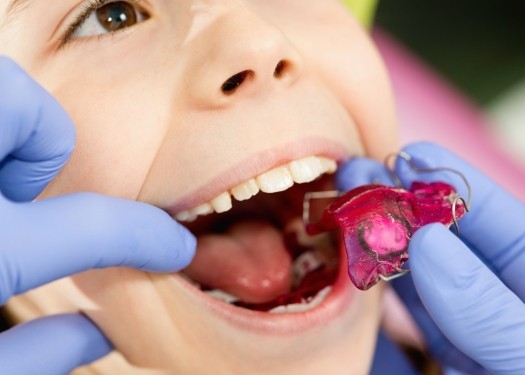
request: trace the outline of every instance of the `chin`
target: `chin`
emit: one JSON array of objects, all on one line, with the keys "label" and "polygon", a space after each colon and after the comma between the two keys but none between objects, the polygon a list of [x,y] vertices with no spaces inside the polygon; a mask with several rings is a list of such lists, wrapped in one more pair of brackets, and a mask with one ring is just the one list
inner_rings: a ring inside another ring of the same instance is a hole
[{"label": "chin", "polygon": [[[309,191],[333,190],[333,174],[342,155],[318,151],[317,155],[296,155],[283,164],[281,155],[260,173],[248,172],[245,181],[232,186],[225,192],[214,191],[210,196],[223,197],[209,200],[204,198],[194,206],[170,212],[198,237],[197,257],[185,271],[170,275],[149,274],[127,269],[92,271],[75,278],[76,284],[101,308],[84,311],[101,327],[118,349],[131,364],[140,368],[161,369],[176,374],[289,374],[347,373],[366,374],[371,362],[380,315],[381,285],[364,292],[354,287],[348,279],[346,256],[338,233],[329,233],[314,237],[305,235],[302,215],[304,194]],[[247,184],[253,185],[255,180],[260,193],[249,197]],[[315,218],[322,209],[313,207],[311,214]],[[282,168],[292,171],[291,183]]]}]

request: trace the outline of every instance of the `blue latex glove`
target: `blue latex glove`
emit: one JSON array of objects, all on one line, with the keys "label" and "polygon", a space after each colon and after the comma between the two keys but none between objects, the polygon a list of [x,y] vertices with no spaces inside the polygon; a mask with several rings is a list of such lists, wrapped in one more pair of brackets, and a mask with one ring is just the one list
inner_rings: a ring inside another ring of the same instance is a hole
[{"label": "blue latex glove", "polygon": [[[403,150],[413,157],[413,163],[419,167],[432,167],[445,166],[453,168],[464,174],[472,186],[473,197],[471,211],[460,220],[460,238],[440,224],[428,225],[415,233],[409,245],[411,277],[405,277],[395,280],[393,284],[424,332],[430,352],[447,367],[452,367],[469,374],[525,374],[525,279],[523,275],[525,268],[525,205],[473,167],[444,149],[432,144],[421,143],[411,145]],[[346,165],[339,174],[338,187],[345,190],[364,183],[370,183],[370,177],[386,184],[390,184],[390,177],[382,165],[366,159],[356,159]],[[406,162],[400,160],[394,169],[406,187],[414,180],[433,181],[445,181],[454,185],[464,198],[468,196],[464,183],[456,176],[447,172],[417,173],[410,169]]]},{"label": "blue latex glove", "polygon": [[[56,279],[88,269],[115,266],[129,266],[149,271],[172,272],[188,265],[194,254],[196,244],[193,236],[161,210],[145,204],[88,193],[76,194],[30,203],[65,164],[74,146],[75,132],[71,120],[55,100],[9,59],[0,57],[0,302],[0,306],[12,296]],[[20,325],[0,334],[0,374],[65,374],[77,367],[95,360],[106,354],[113,348],[94,324],[81,314],[67,314],[44,318]]]}]

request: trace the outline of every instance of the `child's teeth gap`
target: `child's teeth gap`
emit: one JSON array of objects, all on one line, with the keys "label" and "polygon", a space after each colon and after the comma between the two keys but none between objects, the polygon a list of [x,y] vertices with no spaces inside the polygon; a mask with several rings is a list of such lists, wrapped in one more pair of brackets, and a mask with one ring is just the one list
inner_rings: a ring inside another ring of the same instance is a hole
[{"label": "child's teeth gap", "polygon": [[247,200],[256,195],[261,191],[268,193],[274,193],[286,190],[296,183],[306,183],[314,180],[325,173],[334,173],[337,168],[336,162],[331,159],[315,156],[309,156],[272,169],[258,176],[236,186],[229,191],[224,192],[209,202],[200,205],[189,210],[183,211],[175,215],[175,219],[179,221],[187,222],[195,220],[199,216],[207,215],[214,212],[221,213],[228,211],[232,208],[232,196],[239,201]]}]

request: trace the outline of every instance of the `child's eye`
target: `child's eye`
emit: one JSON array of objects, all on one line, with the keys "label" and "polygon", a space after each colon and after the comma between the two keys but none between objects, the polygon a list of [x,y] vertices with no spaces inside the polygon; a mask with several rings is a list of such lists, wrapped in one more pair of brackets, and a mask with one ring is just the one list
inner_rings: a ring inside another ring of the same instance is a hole
[{"label": "child's eye", "polygon": [[124,1],[92,0],[69,28],[63,40],[63,45],[72,39],[78,39],[110,33],[116,32],[135,25],[148,19],[150,17],[135,4],[136,0]]}]

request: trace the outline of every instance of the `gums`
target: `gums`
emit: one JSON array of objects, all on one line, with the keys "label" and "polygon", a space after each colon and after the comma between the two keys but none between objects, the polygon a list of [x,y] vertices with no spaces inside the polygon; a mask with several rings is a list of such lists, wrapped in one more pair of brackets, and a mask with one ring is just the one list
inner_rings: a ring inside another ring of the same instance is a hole
[{"label": "gums", "polygon": [[340,230],[348,261],[348,273],[351,280],[358,289],[365,290],[376,284],[380,277],[387,277],[404,271],[401,266],[408,260],[408,246],[410,239],[415,231],[426,224],[438,222],[449,226],[465,214],[465,204],[458,196],[453,186],[443,182],[426,183],[417,181],[412,183],[409,190],[374,184],[362,186],[351,190],[331,203],[324,211],[319,222],[306,224],[306,230],[309,235],[313,235],[328,231]]}]

